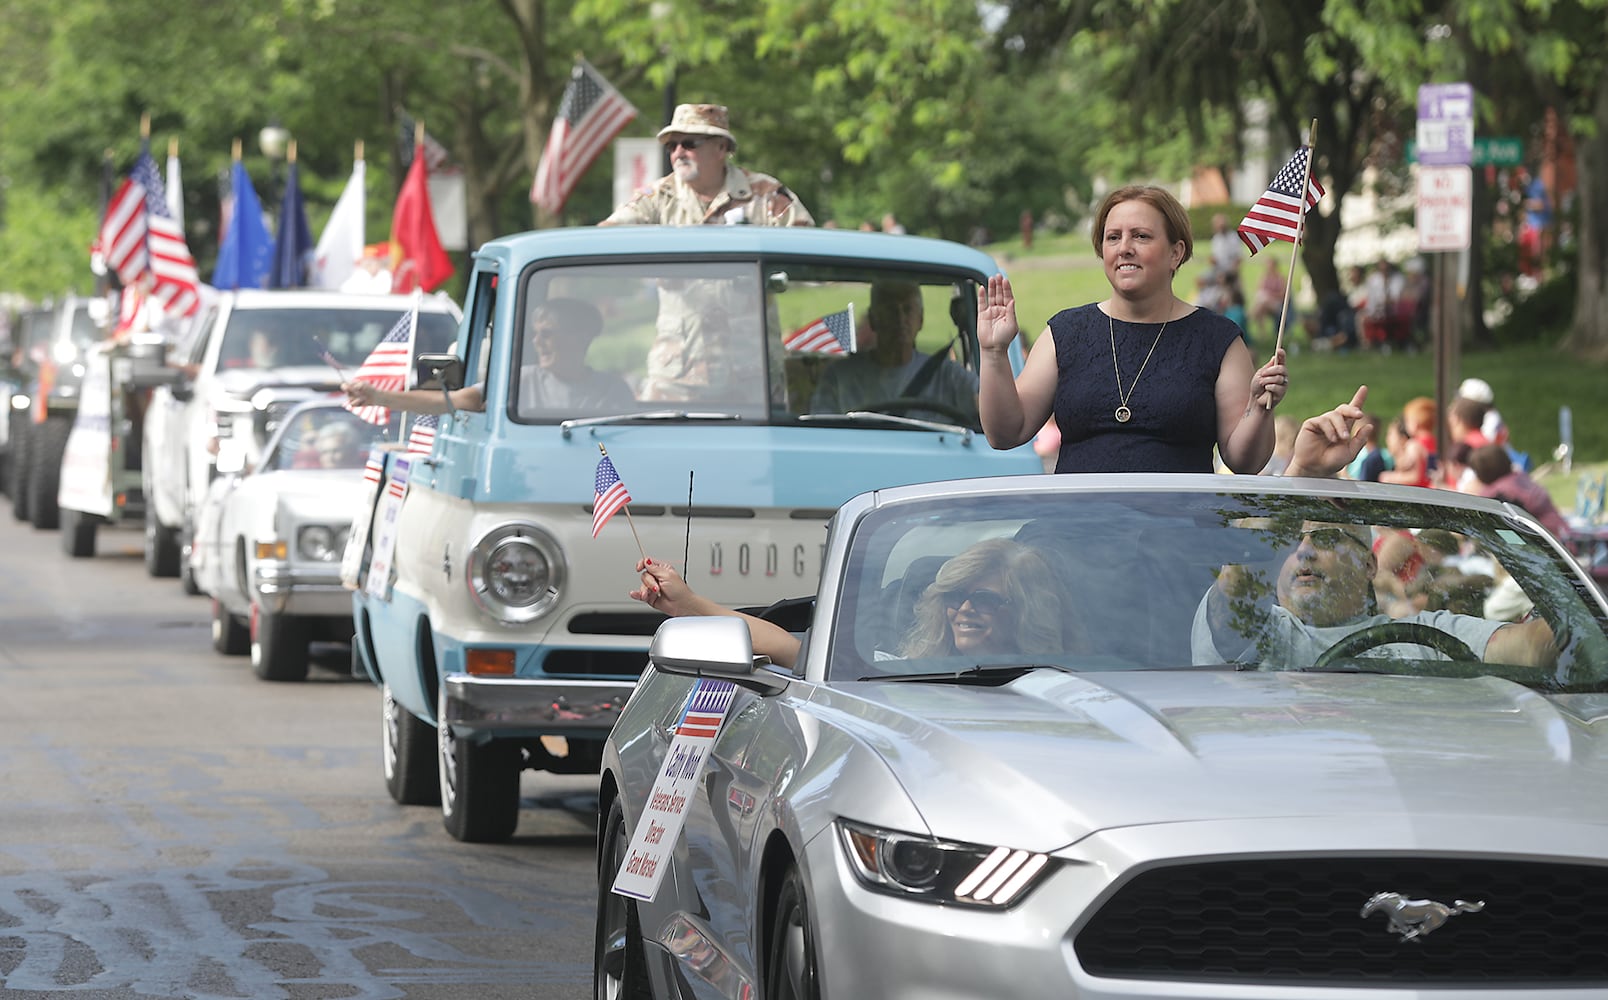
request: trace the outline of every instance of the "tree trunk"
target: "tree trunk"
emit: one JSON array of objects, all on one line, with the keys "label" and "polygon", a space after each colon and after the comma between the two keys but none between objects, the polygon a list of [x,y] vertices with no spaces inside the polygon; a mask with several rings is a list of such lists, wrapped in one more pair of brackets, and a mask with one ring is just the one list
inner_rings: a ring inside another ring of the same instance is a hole
[{"label": "tree trunk", "polygon": [[1599,73],[1593,110],[1595,134],[1589,137],[1575,137],[1578,168],[1578,219],[1575,230],[1578,247],[1576,270],[1578,285],[1574,321],[1563,347],[1571,354],[1587,360],[1608,360],[1608,245],[1608,154],[1608,71]]}]

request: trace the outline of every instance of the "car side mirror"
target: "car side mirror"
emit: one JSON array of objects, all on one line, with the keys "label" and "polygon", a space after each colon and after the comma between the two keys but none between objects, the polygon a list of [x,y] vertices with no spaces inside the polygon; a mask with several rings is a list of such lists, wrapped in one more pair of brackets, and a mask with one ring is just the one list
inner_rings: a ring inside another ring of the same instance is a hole
[{"label": "car side mirror", "polygon": [[723,679],[769,691],[779,691],[787,686],[787,679],[769,670],[759,670],[753,651],[751,635],[746,621],[735,615],[670,618],[659,626],[649,650],[650,661],[658,669],[669,674]]},{"label": "car side mirror", "polygon": [[419,354],[415,364],[415,388],[438,389],[453,391],[463,387],[464,381],[464,369],[462,360],[453,354]]}]

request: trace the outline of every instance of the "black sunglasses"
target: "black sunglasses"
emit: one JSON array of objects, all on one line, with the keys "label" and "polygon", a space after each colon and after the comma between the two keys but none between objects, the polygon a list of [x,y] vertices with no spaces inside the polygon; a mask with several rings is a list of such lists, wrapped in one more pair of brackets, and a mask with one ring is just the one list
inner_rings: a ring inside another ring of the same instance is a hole
[{"label": "black sunglasses", "polygon": [[1303,532],[1300,537],[1309,541],[1316,548],[1328,551],[1336,551],[1342,542],[1349,542],[1367,551],[1369,547],[1356,536],[1339,528],[1321,528]]},{"label": "black sunglasses", "polygon": [[957,610],[968,603],[978,613],[988,616],[996,616],[1010,606],[1010,600],[999,593],[984,589],[980,589],[967,593],[953,593],[946,595],[945,603],[948,608]]},{"label": "black sunglasses", "polygon": [[665,144],[668,151],[673,151],[679,147],[691,151],[695,150],[710,141],[709,139],[684,138],[682,139],[672,139]]}]

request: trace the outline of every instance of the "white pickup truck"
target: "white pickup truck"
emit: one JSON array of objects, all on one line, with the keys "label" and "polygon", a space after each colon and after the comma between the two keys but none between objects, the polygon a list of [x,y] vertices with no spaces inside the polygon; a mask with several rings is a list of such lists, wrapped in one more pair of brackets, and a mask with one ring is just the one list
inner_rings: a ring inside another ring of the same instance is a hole
[{"label": "white pickup truck", "polygon": [[[350,294],[332,292],[243,290],[221,294],[190,343],[169,359],[186,374],[182,381],[156,389],[145,421],[142,478],[146,506],[144,550],[149,575],[181,578],[187,593],[200,593],[184,553],[194,535],[195,516],[213,478],[221,472],[234,472],[256,462],[270,433],[297,402],[334,390],[357,370],[373,348],[412,307],[412,297]],[[415,337],[415,350],[439,350],[455,342],[460,312],[448,297],[439,295],[420,300]]]}]

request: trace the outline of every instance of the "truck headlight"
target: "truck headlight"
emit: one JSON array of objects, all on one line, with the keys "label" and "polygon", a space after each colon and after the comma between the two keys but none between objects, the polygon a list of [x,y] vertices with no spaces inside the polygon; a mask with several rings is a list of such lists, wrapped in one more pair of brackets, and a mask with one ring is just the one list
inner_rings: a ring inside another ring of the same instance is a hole
[{"label": "truck headlight", "polygon": [[482,537],[470,552],[466,579],[472,599],[487,614],[505,624],[516,625],[530,622],[547,612],[558,602],[564,574],[563,556],[557,542],[544,531],[529,523],[513,523],[500,526]]},{"label": "truck headlight", "polygon": [[345,546],[345,539],[349,529],[322,525],[305,525],[297,533],[297,551],[299,556],[306,560],[318,562],[335,562],[343,558]]}]

